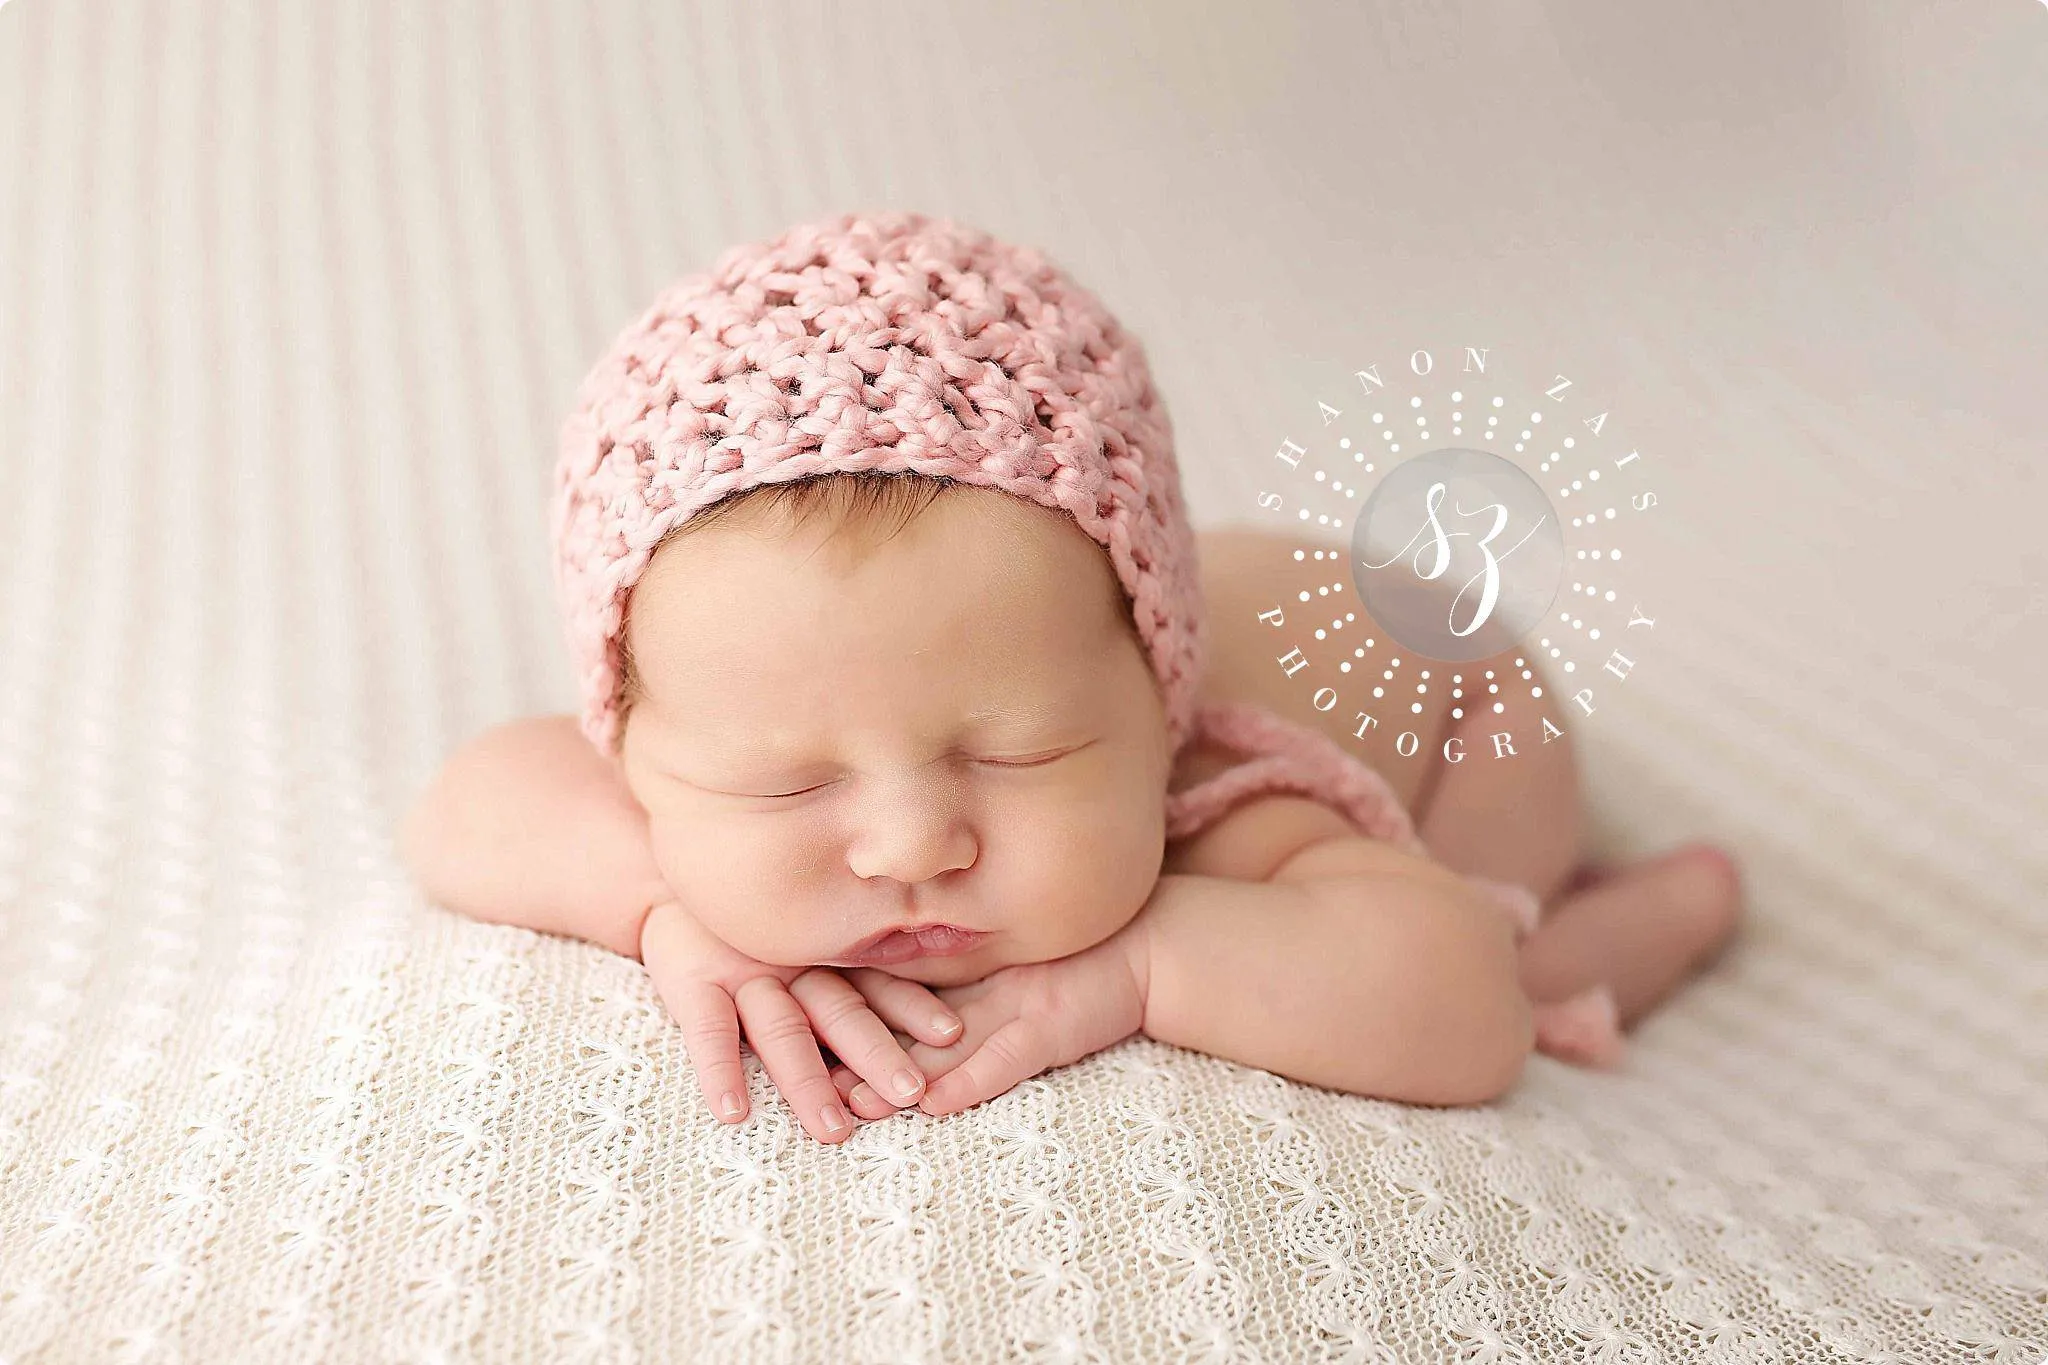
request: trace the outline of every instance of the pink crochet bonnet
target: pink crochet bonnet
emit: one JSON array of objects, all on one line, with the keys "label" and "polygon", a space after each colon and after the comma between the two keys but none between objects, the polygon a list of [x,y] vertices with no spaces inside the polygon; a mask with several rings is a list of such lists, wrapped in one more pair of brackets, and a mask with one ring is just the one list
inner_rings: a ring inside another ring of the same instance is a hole
[{"label": "pink crochet bonnet", "polygon": [[1096,298],[1038,252],[946,219],[896,212],[837,216],[726,251],[708,271],[672,283],[614,341],[582,384],[561,435],[551,508],[554,572],[582,700],[581,729],[603,753],[617,752],[625,602],[665,534],[693,513],[738,489],[829,472],[872,471],[938,476],[1004,491],[1065,513],[1109,555],[1160,685],[1174,753],[1199,736],[1250,756],[1246,762],[1167,798],[1167,837],[1184,837],[1251,795],[1287,789],[1344,809],[1363,832],[1421,851],[1410,817],[1382,777],[1323,735],[1247,703],[1197,704],[1206,641],[1195,538],[1184,508],[1171,426],[1140,346]]}]

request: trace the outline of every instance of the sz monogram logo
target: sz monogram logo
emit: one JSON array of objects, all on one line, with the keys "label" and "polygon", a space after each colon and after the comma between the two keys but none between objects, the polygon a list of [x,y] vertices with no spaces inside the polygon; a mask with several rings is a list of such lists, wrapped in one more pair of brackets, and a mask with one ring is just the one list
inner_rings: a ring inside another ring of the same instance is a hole
[{"label": "sz monogram logo", "polygon": [[[1494,513],[1492,525],[1474,546],[1483,555],[1485,567],[1466,581],[1451,602],[1446,624],[1452,636],[1462,638],[1480,629],[1491,616],[1499,598],[1501,563],[1549,520],[1547,512],[1519,540],[1496,556],[1490,547],[1511,519],[1505,502],[1495,501],[1475,509],[1455,508],[1462,517]],[[1433,539],[1415,553],[1414,575],[1424,582],[1438,580],[1451,565],[1451,539],[1469,532],[1446,532],[1438,516],[1438,507],[1449,485],[1441,480],[1431,483],[1425,495],[1423,523],[1397,554],[1381,562],[1360,561],[1365,569],[1381,570],[1403,556],[1416,540],[1429,533]],[[1456,625],[1457,606],[1482,578],[1485,582],[1470,622],[1462,628]],[[1426,551],[1435,554],[1430,567],[1424,570],[1420,561]]]},{"label": "sz monogram logo", "polygon": [[1351,529],[1352,577],[1373,621],[1411,653],[1454,663],[1479,659],[1508,648],[1551,608],[1563,570],[1563,540],[1543,491],[1514,463],[1486,450],[1443,446],[1401,462],[1378,483]]}]

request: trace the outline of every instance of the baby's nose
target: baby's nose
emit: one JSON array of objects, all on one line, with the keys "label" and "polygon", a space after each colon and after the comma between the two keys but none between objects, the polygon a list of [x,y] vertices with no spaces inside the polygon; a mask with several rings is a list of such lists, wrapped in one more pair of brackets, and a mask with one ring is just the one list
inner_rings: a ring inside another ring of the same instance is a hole
[{"label": "baby's nose", "polygon": [[978,840],[971,815],[956,784],[933,778],[901,785],[893,792],[868,792],[856,816],[857,825],[846,852],[850,869],[863,879],[886,878],[914,886],[950,871],[972,867],[978,856]]}]

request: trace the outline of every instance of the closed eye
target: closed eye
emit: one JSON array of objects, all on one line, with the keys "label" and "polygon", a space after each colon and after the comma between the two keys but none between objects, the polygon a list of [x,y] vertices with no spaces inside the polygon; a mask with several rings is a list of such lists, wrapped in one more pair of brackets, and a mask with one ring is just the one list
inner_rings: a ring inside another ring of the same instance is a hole
[{"label": "closed eye", "polygon": [[1076,751],[1069,748],[1044,757],[1017,760],[991,759],[975,760],[990,766],[1005,768],[1032,768],[1046,766]]},{"label": "closed eye", "polygon": [[[1045,766],[1065,755],[1055,755],[1049,758],[1021,761],[991,760],[974,760],[985,765],[1007,769],[1027,769]],[[751,795],[751,799],[762,800],[786,800],[804,796],[823,789],[833,784],[827,783],[793,792]]]},{"label": "closed eye", "polygon": [[[1022,759],[978,759],[972,761],[988,766],[1011,770],[1037,768],[1047,766],[1088,746],[1084,744],[1068,749],[1062,750],[1046,756]],[[824,789],[834,784],[825,783],[808,788],[785,793],[751,795],[751,799],[764,800],[781,800],[792,799]]]}]

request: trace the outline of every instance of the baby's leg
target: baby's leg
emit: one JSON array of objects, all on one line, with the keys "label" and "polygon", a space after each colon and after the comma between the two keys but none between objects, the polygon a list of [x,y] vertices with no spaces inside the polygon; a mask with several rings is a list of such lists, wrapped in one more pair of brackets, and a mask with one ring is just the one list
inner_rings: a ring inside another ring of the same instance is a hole
[{"label": "baby's leg", "polygon": [[[1525,885],[1548,907],[1580,864],[1583,824],[1578,772],[1569,731],[1544,744],[1541,720],[1551,708],[1530,697],[1512,653],[1456,669],[1463,682],[1462,715],[1445,735],[1456,761],[1448,760],[1441,745],[1431,761],[1432,772],[1415,797],[1412,809],[1418,833],[1436,859],[1457,872]],[[1516,679],[1497,694],[1486,694],[1488,669],[1500,680]],[[1501,714],[1491,711],[1496,699],[1506,708]]]},{"label": "baby's leg", "polygon": [[1710,962],[1732,935],[1741,911],[1740,877],[1731,858],[1717,847],[1696,843],[1595,876],[1550,907],[1538,929],[1521,943],[1521,980],[1532,1001],[1561,1001],[1603,984],[1612,994],[1621,1027],[1627,1028],[1667,997],[1684,979]]},{"label": "baby's leg", "polygon": [[[1594,987],[1606,986],[1622,1028],[1641,1018],[1727,941],[1740,915],[1741,891],[1732,859],[1711,845],[1693,844],[1638,864],[1603,870],[1581,866],[1583,811],[1570,733],[1542,744],[1541,719],[1545,709],[1524,682],[1465,709],[1449,733],[1461,741],[1462,761],[1442,762],[1417,795],[1414,811],[1418,831],[1434,857],[1454,871],[1526,885],[1545,906],[1541,923],[1522,943],[1523,985],[1537,1004],[1577,1001],[1556,1016],[1587,1036],[1598,1033],[1597,1007],[1583,996]],[[1488,668],[1501,680],[1521,678],[1512,654],[1461,668],[1468,699],[1480,694]],[[1490,700],[1498,695],[1506,710],[1494,714]]]}]

